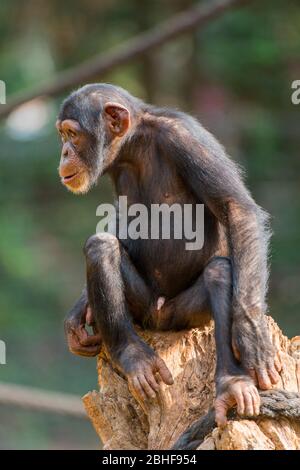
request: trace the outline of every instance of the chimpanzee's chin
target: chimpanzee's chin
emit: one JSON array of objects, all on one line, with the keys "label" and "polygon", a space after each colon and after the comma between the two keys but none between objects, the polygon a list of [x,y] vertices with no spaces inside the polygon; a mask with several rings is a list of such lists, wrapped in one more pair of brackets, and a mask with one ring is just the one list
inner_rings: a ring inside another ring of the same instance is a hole
[{"label": "chimpanzee's chin", "polygon": [[73,194],[78,195],[82,195],[86,194],[89,190],[91,188],[87,187],[89,188],[68,188]]},{"label": "chimpanzee's chin", "polygon": [[84,172],[81,172],[78,176],[78,177],[71,179],[73,180],[68,183],[68,182],[63,181],[64,186],[71,192],[74,194],[79,195],[84,194],[88,192],[92,185],[88,174]]}]

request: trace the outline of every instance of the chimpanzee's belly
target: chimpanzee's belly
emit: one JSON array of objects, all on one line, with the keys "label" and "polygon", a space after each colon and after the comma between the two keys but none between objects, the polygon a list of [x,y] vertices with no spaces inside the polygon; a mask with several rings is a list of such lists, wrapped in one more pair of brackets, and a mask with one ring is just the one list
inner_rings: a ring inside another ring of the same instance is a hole
[{"label": "chimpanzee's belly", "polygon": [[[182,235],[188,235],[185,240],[174,235],[175,230],[174,217],[170,240],[163,235],[160,229],[168,227],[167,219],[160,219],[159,239],[154,239],[151,235],[146,239],[130,236],[122,240],[122,244],[126,247],[131,259],[140,273],[156,294],[171,298],[188,287],[198,277],[209,260],[218,249],[219,237],[217,220],[207,207],[203,206],[204,212],[204,219],[198,212],[198,205],[202,203],[191,191],[177,173],[176,168],[162,158],[154,158],[151,163],[151,171],[138,173],[138,178],[130,165],[123,167],[121,172],[116,177],[116,185],[118,194],[126,195],[128,207],[133,207],[138,204],[147,209],[140,222],[141,229],[147,227],[149,236],[155,218],[152,212],[154,206],[162,205],[172,208],[175,204],[183,216],[182,225]],[[201,249],[187,249],[187,245],[191,240],[191,232],[197,233],[197,239],[200,231],[204,242]],[[119,206],[119,223],[122,219],[120,214],[127,212]],[[132,224],[130,216],[126,222],[127,229]],[[187,206],[191,207],[191,213],[188,212]],[[190,227],[185,231],[189,222],[191,222]]]},{"label": "chimpanzee's belly", "polygon": [[204,221],[204,243],[201,249],[197,249],[187,250],[188,239],[158,239],[160,240],[148,239],[126,240],[124,244],[128,252],[131,259],[139,272],[157,295],[162,295],[168,298],[172,298],[180,292],[190,286],[201,273],[209,260],[217,250],[218,242],[218,233],[217,222],[210,214],[206,214]]}]

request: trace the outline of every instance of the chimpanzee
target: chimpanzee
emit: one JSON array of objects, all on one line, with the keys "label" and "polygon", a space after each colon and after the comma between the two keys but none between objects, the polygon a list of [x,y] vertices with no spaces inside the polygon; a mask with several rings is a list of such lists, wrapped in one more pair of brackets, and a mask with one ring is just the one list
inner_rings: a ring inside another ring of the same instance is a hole
[{"label": "chimpanzee", "polygon": [[[59,169],[59,174],[63,184],[75,194],[86,193],[105,172],[109,175],[113,183],[117,196],[127,196],[129,204],[141,203],[148,207],[152,204],[204,204],[204,246],[198,250],[185,250],[185,239],[121,239],[110,233],[97,233],[88,238],[84,248],[87,270],[87,283],[82,295],[65,319],[65,329],[70,349],[73,353],[88,356],[98,355],[103,340],[115,365],[127,379],[131,391],[140,401],[155,397],[161,379],[171,386],[173,378],[165,363],[136,333],[132,323],[159,330],[177,330],[200,326],[203,322],[203,315],[211,314],[214,320],[217,357],[216,374],[216,420],[219,425],[225,424],[227,410],[236,404],[239,414],[259,415],[260,398],[256,387],[268,389],[279,380],[280,360],[271,342],[265,320],[266,305],[265,300],[268,278],[268,242],[270,234],[267,215],[254,201],[244,184],[239,169],[212,135],[200,125],[197,120],[182,112],[152,106],[134,97],[122,88],[108,84],[89,84],[74,92],[63,102],[56,125],[63,144]],[[93,326],[93,335],[87,332],[85,325]]]}]

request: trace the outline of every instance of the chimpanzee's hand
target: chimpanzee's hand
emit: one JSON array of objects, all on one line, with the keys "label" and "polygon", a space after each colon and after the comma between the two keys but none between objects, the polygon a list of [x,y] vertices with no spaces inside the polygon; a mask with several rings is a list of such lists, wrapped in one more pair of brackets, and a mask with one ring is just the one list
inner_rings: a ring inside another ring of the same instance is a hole
[{"label": "chimpanzee's hand", "polygon": [[227,411],[236,405],[238,414],[243,416],[244,415],[250,417],[259,415],[260,407],[260,397],[256,388],[251,378],[246,376],[241,375],[241,376],[224,376],[217,385],[217,396],[214,404],[216,416],[216,422],[218,426],[222,427],[226,425],[227,421]]},{"label": "chimpanzee's hand", "polygon": [[278,372],[281,372],[281,364],[279,356],[276,352],[274,346],[272,345],[267,325],[264,316],[256,319],[246,317],[238,321],[234,319],[232,330],[232,343],[234,354],[237,360],[241,362],[242,366],[245,368],[259,388],[264,390],[272,388],[272,384],[276,384],[280,378]]},{"label": "chimpanzee's hand", "polygon": [[131,392],[138,400],[143,402],[150,398],[154,399],[159,389],[159,384],[161,380],[168,385],[173,385],[173,380],[172,375],[165,363],[150,347],[141,341],[135,341],[132,343],[127,345],[119,356],[118,364],[120,369],[126,376],[128,381],[128,385]]},{"label": "chimpanzee's hand", "polygon": [[[65,320],[64,327],[69,349],[74,354],[87,357],[95,356],[100,353],[101,345],[101,336],[97,330],[95,325],[90,307],[88,305],[82,306],[76,304],[76,305]],[[92,327],[94,333],[93,335],[89,335],[85,328],[86,324]]]}]

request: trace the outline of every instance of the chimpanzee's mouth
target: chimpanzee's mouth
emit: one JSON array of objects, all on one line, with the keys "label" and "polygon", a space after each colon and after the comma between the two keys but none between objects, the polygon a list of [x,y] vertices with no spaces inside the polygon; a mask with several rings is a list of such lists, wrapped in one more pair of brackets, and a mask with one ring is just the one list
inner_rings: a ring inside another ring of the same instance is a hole
[{"label": "chimpanzee's mouth", "polygon": [[69,182],[75,178],[78,174],[78,172],[75,172],[75,173],[65,176],[62,178],[64,183]]}]

